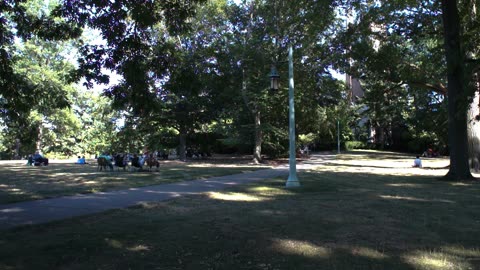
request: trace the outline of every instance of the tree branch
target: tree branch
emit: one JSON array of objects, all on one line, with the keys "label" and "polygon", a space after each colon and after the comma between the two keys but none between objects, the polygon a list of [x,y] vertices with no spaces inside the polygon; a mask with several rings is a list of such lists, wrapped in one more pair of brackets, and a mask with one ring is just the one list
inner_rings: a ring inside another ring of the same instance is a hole
[{"label": "tree branch", "polygon": [[439,94],[446,96],[447,94],[447,87],[440,83],[436,84],[432,84],[423,82],[407,82],[407,84],[413,85],[421,87],[430,89],[438,93]]}]

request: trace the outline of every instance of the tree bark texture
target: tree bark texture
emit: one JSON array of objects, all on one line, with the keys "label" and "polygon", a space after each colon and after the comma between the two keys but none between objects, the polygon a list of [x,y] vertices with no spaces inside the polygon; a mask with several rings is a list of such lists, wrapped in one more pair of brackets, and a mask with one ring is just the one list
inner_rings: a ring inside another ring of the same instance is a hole
[{"label": "tree bark texture", "polygon": [[253,161],[258,164],[262,161],[261,154],[261,150],[263,139],[263,133],[261,129],[261,115],[259,110],[258,110],[254,112],[255,120],[254,118],[255,124],[255,144],[254,148]]},{"label": "tree bark texture", "polygon": [[43,132],[43,126],[41,121],[37,129],[37,134],[36,147],[36,151],[40,151],[41,153],[42,149]]},{"label": "tree bark texture", "polygon": [[470,105],[468,112],[467,118],[468,122],[468,142],[469,158],[470,168],[478,172],[480,168],[480,122],[475,119],[480,113],[479,100],[480,102],[480,95],[478,87],[478,82],[476,85],[476,90],[475,95],[473,101]]},{"label": "tree bark texture", "polygon": [[21,157],[20,154],[20,150],[21,144],[20,139],[16,138],[15,141],[16,142],[15,145],[15,157],[13,158],[18,159],[22,158]]},{"label": "tree bark texture", "polygon": [[473,178],[469,170],[468,157],[467,128],[467,108],[466,89],[464,79],[464,56],[462,53],[460,35],[460,20],[458,12],[456,0],[442,0],[442,16],[444,29],[445,52],[447,61],[448,97],[448,137],[450,149],[450,167],[449,171],[445,177],[446,180],[451,180],[455,181],[468,180]]},{"label": "tree bark texture", "polygon": [[250,102],[247,93],[247,82],[245,76],[245,70],[242,70],[242,84],[241,93],[246,107],[251,111],[254,116],[254,132],[255,130],[254,139],[253,162],[257,164],[262,161],[261,154],[262,145],[263,141],[263,133],[261,129],[261,114],[259,109],[255,106],[250,106]]},{"label": "tree bark texture", "polygon": [[[470,168],[477,172],[479,171],[480,167],[480,123],[477,119],[478,116],[480,116],[480,73],[476,72],[473,76],[474,88],[475,91],[472,103],[471,103],[469,108],[467,117],[468,123],[468,138],[469,158]],[[471,16],[472,20],[475,20],[477,14],[475,0],[472,0],[471,3],[472,8],[471,12]]]},{"label": "tree bark texture", "polygon": [[179,141],[179,159],[183,161],[186,161],[186,136],[187,136],[185,128],[180,128]]}]

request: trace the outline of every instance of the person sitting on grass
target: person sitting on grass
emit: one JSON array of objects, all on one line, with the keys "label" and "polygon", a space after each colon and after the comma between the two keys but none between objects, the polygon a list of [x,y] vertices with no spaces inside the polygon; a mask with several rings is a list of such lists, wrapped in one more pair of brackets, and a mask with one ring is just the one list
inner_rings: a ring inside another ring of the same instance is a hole
[{"label": "person sitting on grass", "polygon": [[123,156],[123,163],[125,167],[127,167],[131,159],[131,157],[129,153],[125,152]]},{"label": "person sitting on grass", "polygon": [[97,158],[103,158],[106,160],[108,167],[109,165],[110,170],[113,170],[112,157],[107,153],[103,153]]},{"label": "person sitting on grass", "polygon": [[422,167],[422,162],[419,156],[416,156],[416,160],[415,158],[413,167],[423,168]]},{"label": "person sitting on grass", "polygon": [[151,154],[147,157],[146,161],[145,161],[150,170],[151,170],[151,168],[155,166],[157,170],[158,171],[160,163],[158,161],[156,157],[152,154]]},{"label": "person sitting on grass", "polygon": [[137,154],[134,154],[134,155],[131,162],[132,166],[133,167],[137,168],[141,170],[142,169],[142,165],[140,161],[140,159]]},{"label": "person sitting on grass", "polygon": [[43,157],[39,152],[40,151],[36,151],[32,158],[33,158],[33,162],[34,166],[46,166],[50,163],[49,162],[48,158]]},{"label": "person sitting on grass", "polygon": [[118,168],[123,168],[125,170],[128,163],[125,162],[125,159],[123,155],[119,153],[115,156],[114,160],[115,162],[115,166],[120,167]]},{"label": "person sitting on grass", "polygon": [[25,165],[30,166],[34,166],[34,162],[33,157],[32,155],[29,155],[27,159],[27,164]]},{"label": "person sitting on grass", "polygon": [[84,156],[82,157],[78,156],[78,158],[76,164],[82,164],[80,165],[87,164]]}]

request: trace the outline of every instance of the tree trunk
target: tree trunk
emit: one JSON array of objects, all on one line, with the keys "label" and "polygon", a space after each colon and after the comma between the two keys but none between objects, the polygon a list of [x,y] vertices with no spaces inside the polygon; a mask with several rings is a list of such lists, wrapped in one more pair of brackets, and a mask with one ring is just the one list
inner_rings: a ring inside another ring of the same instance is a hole
[{"label": "tree trunk", "polygon": [[384,150],[385,148],[385,134],[383,126],[380,126],[376,129],[378,130],[377,132],[378,136],[378,140],[380,147],[381,150]]},{"label": "tree trunk", "polygon": [[36,149],[36,151],[42,152],[42,147],[43,133],[43,129],[42,122],[40,122],[37,130],[38,134],[37,132]]},{"label": "tree trunk", "polygon": [[480,155],[480,122],[475,119],[480,113],[479,102],[480,98],[480,94],[478,90],[478,84],[477,82],[475,95],[473,101],[470,105],[468,112],[468,142],[469,158],[470,168],[478,172],[480,168],[480,163],[479,159]]},{"label": "tree trunk", "polygon": [[186,129],[183,127],[181,127],[179,131],[180,132],[179,137],[179,159],[182,161],[186,161]]},{"label": "tree trunk", "polygon": [[467,125],[467,106],[466,89],[464,79],[464,56],[462,53],[460,42],[460,22],[456,0],[442,0],[442,15],[444,28],[445,51],[447,63],[448,85],[448,135],[450,150],[450,167],[449,171],[445,177],[446,179],[455,181],[468,180],[473,178],[470,172],[468,162]]},{"label": "tree trunk", "polygon": [[[473,77],[475,92],[473,100],[469,108],[467,117],[468,123],[468,138],[469,156],[470,168],[477,172],[479,171],[480,167],[480,122],[476,119],[480,114],[480,73],[475,73]],[[476,17],[476,5],[474,0],[472,0],[471,3],[472,7],[471,14],[471,18],[474,20]]]},{"label": "tree trunk", "polygon": [[253,161],[257,164],[261,162],[262,161],[261,154],[261,148],[263,140],[263,133],[261,129],[261,116],[260,111],[257,110],[254,114],[255,120],[255,143],[253,157]]},{"label": "tree trunk", "polygon": [[262,160],[261,155],[261,148],[263,141],[263,133],[261,129],[261,114],[259,109],[255,105],[253,108],[250,106],[250,102],[247,95],[247,84],[245,76],[245,71],[243,68],[242,73],[242,87],[241,91],[242,97],[247,108],[253,113],[254,117],[254,123],[255,129],[254,139],[253,162],[257,164],[261,163]]},{"label": "tree trunk", "polygon": [[21,144],[20,139],[16,138],[15,143],[15,154],[14,159],[19,159],[21,158],[20,153],[20,148]]}]

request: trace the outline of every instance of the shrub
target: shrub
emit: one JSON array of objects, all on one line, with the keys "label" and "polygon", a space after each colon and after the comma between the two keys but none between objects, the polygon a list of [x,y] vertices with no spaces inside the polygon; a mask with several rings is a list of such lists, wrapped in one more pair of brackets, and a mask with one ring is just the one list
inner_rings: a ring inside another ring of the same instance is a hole
[{"label": "shrub", "polygon": [[347,151],[355,149],[364,149],[366,148],[366,144],[364,142],[358,141],[346,141],[345,144],[345,148]]},{"label": "shrub", "polygon": [[431,148],[437,149],[436,148],[437,143],[435,141],[432,137],[422,136],[423,137],[418,137],[411,140],[408,144],[408,150],[409,152],[418,153],[423,153],[426,149]]}]

